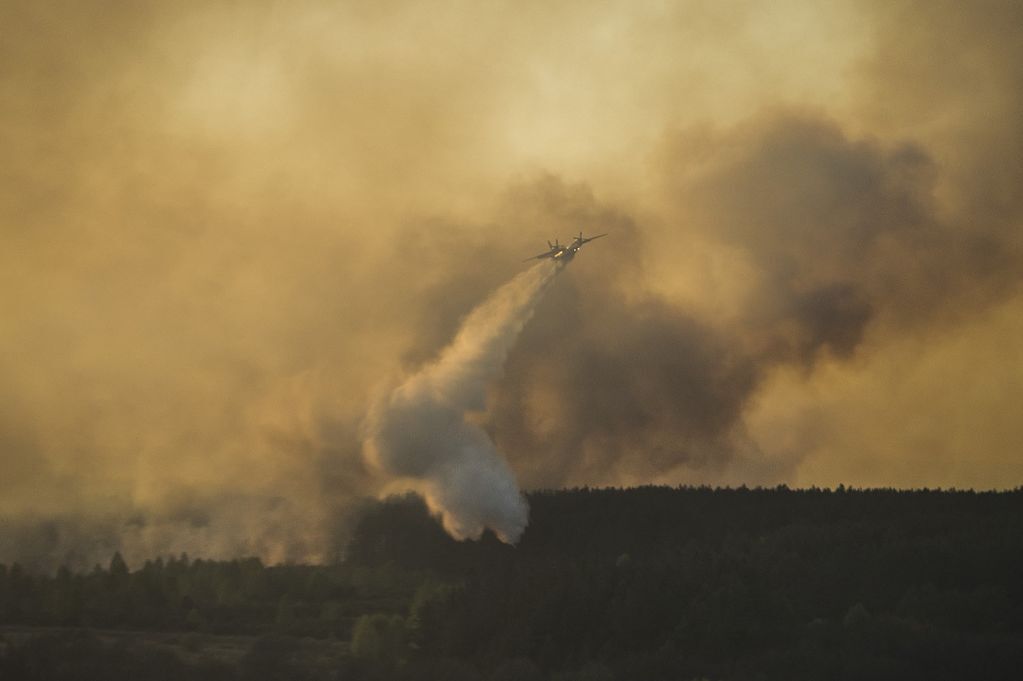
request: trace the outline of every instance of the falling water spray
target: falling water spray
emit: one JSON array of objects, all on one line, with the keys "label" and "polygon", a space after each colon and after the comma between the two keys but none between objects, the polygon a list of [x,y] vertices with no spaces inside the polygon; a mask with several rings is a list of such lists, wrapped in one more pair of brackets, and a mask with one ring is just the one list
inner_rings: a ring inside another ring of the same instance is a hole
[{"label": "falling water spray", "polygon": [[377,470],[423,493],[431,513],[439,517],[447,532],[457,539],[477,538],[489,527],[503,542],[516,543],[528,523],[528,506],[506,461],[482,428],[466,419],[467,414],[485,410],[487,385],[500,373],[508,353],[561,265],[548,259],[521,273],[476,307],[464,321],[457,335],[436,360],[411,376],[372,406],[364,422],[364,456]]}]

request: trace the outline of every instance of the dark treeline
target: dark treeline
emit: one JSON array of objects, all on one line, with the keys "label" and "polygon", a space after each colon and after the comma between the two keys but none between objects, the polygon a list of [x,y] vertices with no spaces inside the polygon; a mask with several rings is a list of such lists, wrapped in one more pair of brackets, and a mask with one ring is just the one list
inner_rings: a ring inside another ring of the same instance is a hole
[{"label": "dark treeline", "polygon": [[[530,495],[531,524],[518,547],[505,546],[489,535],[479,542],[452,542],[414,496],[368,506],[355,527],[344,563],[330,566],[263,566],[257,561],[154,560],[132,573],[119,557],[88,574],[29,575],[16,566],[0,567],[0,623],[260,635],[242,664],[215,667],[217,678],[456,679],[620,679],[891,679],[1016,678],[1023,665],[1023,490],[1011,492],[666,488],[538,492]],[[348,643],[347,652],[328,674],[316,675],[283,636],[332,638]],[[28,673],[29,643],[8,646],[0,661],[12,673]]]},{"label": "dark treeline", "polygon": [[526,658],[544,669],[576,669],[598,660],[622,679],[753,678],[1013,678],[1023,666],[1023,492],[992,493],[884,490],[676,489],[652,488],[537,493],[531,496],[531,526],[516,549],[490,541],[455,546],[439,533],[423,532],[422,511],[414,501],[379,507],[360,527],[351,544],[350,562],[368,565],[423,565],[462,578],[461,587],[420,613],[420,647],[437,655],[472,660],[484,668],[510,658]]},{"label": "dark treeline", "polygon": [[0,564],[0,620],[1,624],[165,631],[199,631],[221,634],[255,634],[272,633],[314,637],[349,636],[356,617],[367,612],[404,613],[418,587],[428,580],[419,571],[388,568],[289,565],[266,567],[256,558],[226,561],[189,560],[187,556],[147,561],[139,570],[130,571],[119,553],[114,555],[107,569],[97,565],[91,572],[75,574],[63,567],[53,576],[27,573],[16,564],[10,567]]}]

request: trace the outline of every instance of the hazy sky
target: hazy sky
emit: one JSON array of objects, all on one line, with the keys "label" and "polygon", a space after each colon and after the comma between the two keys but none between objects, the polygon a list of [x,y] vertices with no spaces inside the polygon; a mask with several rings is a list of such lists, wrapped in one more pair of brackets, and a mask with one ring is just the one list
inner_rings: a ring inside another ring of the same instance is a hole
[{"label": "hazy sky", "polygon": [[89,562],[119,546],[136,559],[160,552],[318,560],[333,554],[351,504],[382,489],[360,455],[360,423],[373,396],[436,355],[469,311],[555,237],[606,231],[557,280],[526,329],[480,418],[525,488],[643,483],[1013,487],[1023,484],[1023,268],[1023,6],[1017,0],[769,2],[74,2],[0,2],[0,560]]}]

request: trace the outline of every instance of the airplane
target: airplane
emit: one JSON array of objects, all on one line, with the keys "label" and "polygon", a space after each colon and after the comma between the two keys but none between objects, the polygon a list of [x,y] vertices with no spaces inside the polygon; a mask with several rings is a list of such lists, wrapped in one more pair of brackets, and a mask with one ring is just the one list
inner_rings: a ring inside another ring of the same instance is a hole
[{"label": "airplane", "polygon": [[527,258],[524,262],[535,259],[540,259],[549,258],[556,259],[564,251],[565,246],[559,244],[558,238],[553,244],[548,240],[549,251],[546,252],[533,257]]},{"label": "airplane", "polygon": [[565,245],[559,244],[557,238],[553,244],[549,241],[547,242],[549,247],[548,251],[526,259],[524,262],[536,259],[552,259],[558,262],[566,263],[572,259],[579,250],[583,244],[593,240],[608,235],[605,233],[590,237],[584,237],[581,231],[578,236],[574,238],[571,244]]}]

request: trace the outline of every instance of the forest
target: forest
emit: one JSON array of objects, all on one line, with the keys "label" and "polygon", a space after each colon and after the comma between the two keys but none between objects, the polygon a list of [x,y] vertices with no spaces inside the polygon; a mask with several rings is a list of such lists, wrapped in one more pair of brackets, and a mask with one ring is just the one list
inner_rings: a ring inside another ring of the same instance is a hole
[{"label": "forest", "polygon": [[541,491],[529,494],[530,525],[517,547],[504,544],[488,533],[477,543],[450,540],[416,496],[396,497],[366,506],[354,526],[344,559],[333,565],[264,565],[255,557],[217,562],[183,555],[156,557],[131,570],[120,555],[87,572],[32,573],[17,564],[0,565],[0,679],[272,679],[532,681],[750,679],[1015,679],[1023,665],[1023,489],[1003,492],[913,490],[793,489],[667,487]]}]

